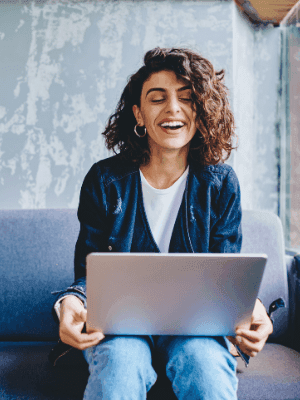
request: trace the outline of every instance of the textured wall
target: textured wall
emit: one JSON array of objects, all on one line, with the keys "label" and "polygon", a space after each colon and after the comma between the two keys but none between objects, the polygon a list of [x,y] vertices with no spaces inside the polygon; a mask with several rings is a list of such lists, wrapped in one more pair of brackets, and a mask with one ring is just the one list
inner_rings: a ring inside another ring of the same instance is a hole
[{"label": "textured wall", "polygon": [[254,178],[253,186],[254,190],[253,209],[263,209],[278,213],[279,205],[279,164],[280,161],[278,157],[279,152],[278,145],[278,131],[277,127],[278,115],[277,105],[278,99],[280,72],[280,54],[281,50],[280,33],[280,29],[271,27],[263,30],[258,30],[254,32],[254,84],[255,91],[254,122],[255,139]]},{"label": "textured wall", "polygon": [[288,26],[286,34],[287,36],[288,66],[288,70],[286,71],[289,79],[288,96],[289,128],[289,154],[288,165],[290,178],[288,187],[285,194],[289,198],[287,215],[289,218],[289,246],[300,251],[300,95],[300,33],[299,26]]},{"label": "textured wall", "polygon": [[0,22],[0,132],[1,138],[0,157],[0,208],[44,208],[77,207],[79,190],[84,176],[92,163],[107,156],[101,135],[108,117],[113,111],[128,76],[139,68],[144,52],[156,46],[190,46],[210,59],[217,68],[224,67],[228,73],[226,81],[230,89],[232,77],[231,41],[232,37],[231,12],[232,4],[227,2],[190,2],[120,1],[108,2],[103,1],[91,3],[63,3],[36,5],[1,5]]},{"label": "textured wall", "polygon": [[278,213],[278,203],[279,199],[278,188],[278,158],[277,139],[276,134],[278,90],[280,69],[280,29],[268,26],[254,29],[235,6],[233,12],[233,96],[234,110],[239,138],[239,148],[234,160],[234,166],[240,181],[243,207],[249,209],[256,209],[267,210]]},{"label": "textured wall", "polygon": [[233,14],[233,98],[234,112],[239,140],[239,147],[234,159],[234,167],[240,180],[241,190],[241,195],[243,207],[247,209],[252,209],[253,198],[254,170],[255,166],[253,162],[255,150],[254,145],[256,134],[254,127],[254,112],[255,102],[254,79],[254,31],[251,25],[242,16],[239,10],[236,8]]},{"label": "textured wall", "polygon": [[256,30],[241,15],[232,1],[101,1],[92,3],[82,2],[69,2],[37,4],[0,4],[0,208],[47,208],[77,207],[79,190],[84,176],[93,162],[108,156],[101,135],[108,117],[113,112],[128,76],[139,68],[144,52],[156,46],[188,46],[206,56],[217,69],[226,68],[226,80],[235,114],[240,138],[240,148],[229,161],[235,168],[241,181],[243,206],[247,208],[261,208],[277,211],[277,174],[275,153],[276,91],[276,73],[278,76],[277,44],[278,30]]}]

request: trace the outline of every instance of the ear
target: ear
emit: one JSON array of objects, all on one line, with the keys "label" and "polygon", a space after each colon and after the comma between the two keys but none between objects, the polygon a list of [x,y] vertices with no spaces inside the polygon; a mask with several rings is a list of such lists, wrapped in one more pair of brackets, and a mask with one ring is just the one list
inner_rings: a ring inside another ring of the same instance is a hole
[{"label": "ear", "polygon": [[140,126],[144,126],[144,121],[142,115],[142,114],[139,107],[137,105],[133,105],[132,110],[136,119],[138,125]]}]

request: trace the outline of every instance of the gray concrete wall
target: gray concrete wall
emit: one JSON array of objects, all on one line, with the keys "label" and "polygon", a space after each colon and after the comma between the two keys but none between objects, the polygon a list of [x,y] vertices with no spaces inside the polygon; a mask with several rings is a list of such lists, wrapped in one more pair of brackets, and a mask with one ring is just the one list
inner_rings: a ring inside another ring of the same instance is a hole
[{"label": "gray concrete wall", "polygon": [[278,185],[278,149],[276,124],[277,120],[277,108],[280,67],[280,30],[271,26],[258,28],[254,28],[242,15],[237,7],[233,7],[233,98],[234,110],[239,138],[239,148],[235,156],[234,166],[238,175],[241,185],[243,208],[267,210],[278,213],[279,190]]},{"label": "gray concrete wall", "polygon": [[298,2],[288,18],[283,21],[281,25],[282,43],[282,69],[283,83],[281,87],[279,106],[279,111],[280,153],[280,216],[284,226],[286,245],[290,248],[300,252],[300,95],[300,29],[299,31],[300,24],[299,19],[300,3]]},{"label": "gray concrete wall", "polygon": [[243,207],[277,211],[277,181],[275,131],[276,117],[276,89],[279,66],[278,45],[278,28],[255,30],[241,15],[233,1],[102,1],[98,2],[23,4],[0,4],[0,208],[50,208],[77,207],[79,190],[84,176],[93,162],[108,156],[101,135],[109,115],[113,112],[128,76],[139,68],[145,51],[155,47],[187,46],[199,52],[210,60],[217,69],[224,68],[226,72],[225,82],[230,91],[230,99],[237,122],[240,147],[228,162],[235,167],[241,183]]},{"label": "gray concrete wall", "polygon": [[254,123],[254,129],[256,133],[255,145],[254,172],[254,185],[255,191],[253,201],[253,209],[258,208],[268,210],[278,214],[279,210],[279,164],[278,131],[277,127],[278,117],[278,112],[277,107],[280,84],[280,55],[281,47],[280,32],[279,28],[270,27],[263,30],[258,30],[254,32],[254,84],[255,90]]}]

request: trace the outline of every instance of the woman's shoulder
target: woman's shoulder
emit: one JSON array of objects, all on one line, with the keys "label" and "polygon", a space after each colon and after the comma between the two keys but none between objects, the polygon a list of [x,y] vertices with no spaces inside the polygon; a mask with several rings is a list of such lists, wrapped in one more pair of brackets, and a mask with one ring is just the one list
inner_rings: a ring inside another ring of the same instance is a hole
[{"label": "woman's shoulder", "polygon": [[125,177],[134,173],[138,172],[138,166],[131,162],[124,160],[125,159],[118,154],[101,160],[93,164],[88,173],[87,176],[96,177],[104,183],[108,183],[113,180],[121,179]]},{"label": "woman's shoulder", "polygon": [[192,169],[197,177],[199,179],[203,179],[207,181],[210,181],[221,187],[225,182],[231,184],[238,183],[238,179],[236,174],[234,170],[230,165],[224,163],[220,163],[215,165],[208,165],[202,166],[193,164]]}]

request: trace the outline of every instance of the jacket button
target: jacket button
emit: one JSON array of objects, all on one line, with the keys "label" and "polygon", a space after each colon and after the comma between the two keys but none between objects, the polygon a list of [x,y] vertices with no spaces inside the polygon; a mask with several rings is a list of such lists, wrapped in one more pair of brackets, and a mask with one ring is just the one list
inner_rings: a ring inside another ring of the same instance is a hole
[{"label": "jacket button", "polygon": [[110,244],[108,247],[109,252],[110,251],[112,251],[112,246]]}]

